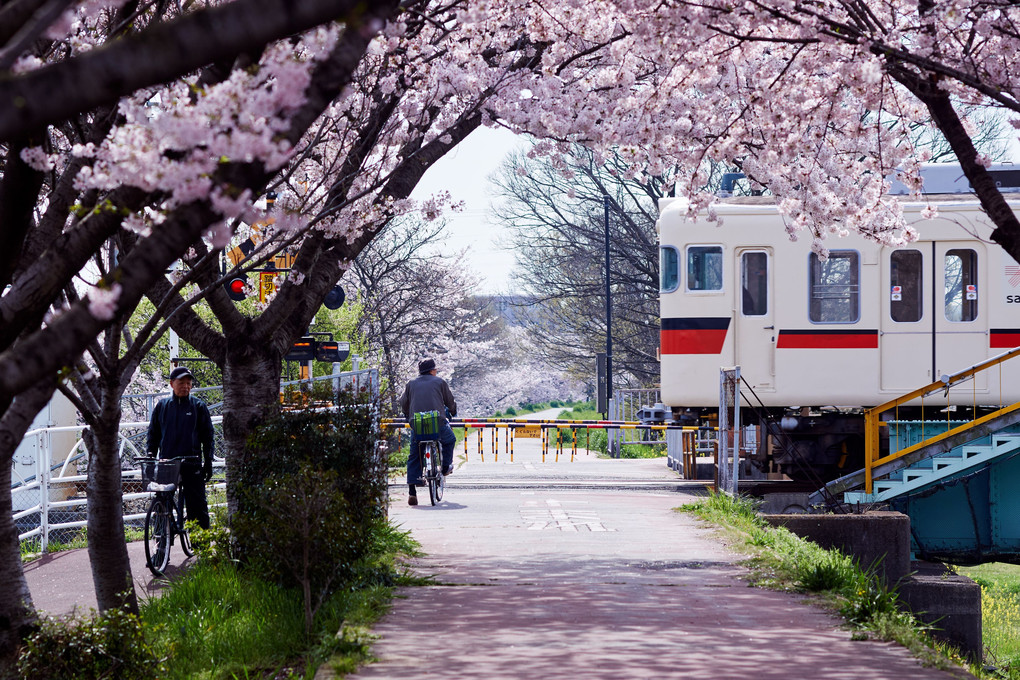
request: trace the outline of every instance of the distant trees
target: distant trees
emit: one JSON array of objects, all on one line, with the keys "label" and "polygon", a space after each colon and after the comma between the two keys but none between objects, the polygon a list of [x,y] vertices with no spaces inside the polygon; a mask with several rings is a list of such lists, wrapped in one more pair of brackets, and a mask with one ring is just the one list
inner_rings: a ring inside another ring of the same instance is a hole
[{"label": "distant trees", "polygon": [[444,251],[443,223],[410,218],[394,220],[357,256],[345,278],[364,309],[359,327],[367,345],[378,351],[377,361],[386,379],[387,406],[393,414],[399,415],[396,401],[406,381],[416,376],[417,361],[428,356],[437,359],[441,376],[451,382],[461,415],[481,417],[509,406],[577,395],[581,391],[575,383],[546,361],[544,349],[533,344],[532,339],[519,328],[507,325],[491,298],[477,293],[478,282],[471,273],[465,253]]},{"label": "distant trees", "polygon": [[[497,332],[495,317],[475,300],[477,282],[464,261],[464,253],[444,252],[442,234],[445,224],[408,218],[392,221],[355,259],[345,277],[353,286],[363,307],[360,328],[368,345],[380,352],[379,362],[388,385],[388,407],[393,414],[397,413],[397,399],[405,381],[417,375],[416,367],[418,360],[447,352],[455,345],[490,338]],[[442,366],[444,378],[453,366]]]},{"label": "distant trees", "polygon": [[645,386],[658,381],[657,348],[659,344],[658,279],[657,200],[666,194],[670,178],[628,178],[626,164],[619,155],[610,155],[604,164],[585,148],[576,145],[555,161],[543,157],[531,158],[521,152],[510,156],[495,179],[502,200],[495,213],[520,254],[515,271],[515,284],[525,302],[515,310],[529,331],[529,340],[549,363],[588,383],[595,378],[594,354],[605,351],[605,220],[604,197],[610,197],[609,225],[614,367],[619,385]]}]

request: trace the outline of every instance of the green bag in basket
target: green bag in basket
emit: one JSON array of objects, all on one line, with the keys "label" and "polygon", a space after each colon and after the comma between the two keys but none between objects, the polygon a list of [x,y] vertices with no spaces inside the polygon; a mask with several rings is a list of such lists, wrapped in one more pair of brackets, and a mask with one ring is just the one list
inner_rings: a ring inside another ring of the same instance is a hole
[{"label": "green bag in basket", "polygon": [[414,433],[420,437],[434,437],[438,435],[440,424],[440,414],[436,411],[429,411],[427,412],[417,412],[413,414],[411,425]]}]

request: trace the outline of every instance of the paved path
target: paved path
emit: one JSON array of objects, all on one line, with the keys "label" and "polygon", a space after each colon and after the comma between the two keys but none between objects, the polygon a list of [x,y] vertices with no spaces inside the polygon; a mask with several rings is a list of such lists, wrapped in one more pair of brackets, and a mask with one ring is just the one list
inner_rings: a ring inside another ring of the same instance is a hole
[{"label": "paved path", "polygon": [[[458,466],[441,504],[416,506],[406,506],[406,486],[391,487],[391,517],[419,540],[428,556],[413,563],[417,572],[433,576],[437,585],[403,589],[375,631],[381,636],[373,650],[379,661],[364,667],[354,678],[543,679],[577,679],[749,678],[943,679],[966,676],[922,668],[904,649],[889,643],[852,641],[837,619],[806,603],[803,597],[749,588],[740,579],[739,557],[690,516],[672,509],[695,498],[700,485],[678,480],[662,460],[612,461],[583,455],[542,462],[537,442],[518,439],[513,463],[503,454],[480,461],[472,438],[466,462],[458,449]],[[85,550],[50,555],[25,567],[36,607],[55,614],[96,606]],[[145,571],[141,542],[128,545],[139,594],[156,596],[162,584]],[[175,566],[184,567],[182,552],[174,550]]]},{"label": "paved path", "polygon": [[477,459],[470,441],[468,458],[451,477],[443,502],[433,508],[419,490],[423,505],[407,507],[405,488],[393,487],[391,518],[419,540],[428,556],[413,563],[416,572],[432,576],[437,585],[402,589],[389,614],[375,628],[380,637],[372,651],[379,658],[352,678],[551,679],[772,678],[944,678],[970,676],[922,668],[906,650],[888,642],[854,641],[836,618],[809,604],[800,596],[750,588],[741,579],[740,557],[692,517],[673,509],[696,498],[697,489],[682,482],[672,492],[646,491],[648,483],[679,484],[662,460],[616,461],[587,458],[542,464],[536,445],[515,447],[515,462]]},{"label": "paved path", "polygon": [[[45,613],[58,616],[72,613],[77,609],[81,614],[97,608],[97,604],[87,549],[77,549],[48,554],[26,565],[24,570],[35,607]],[[128,544],[128,552],[137,595],[141,599],[158,596],[168,581],[195,561],[196,557],[186,558],[176,543],[172,549],[170,565],[166,571],[166,578],[155,578],[145,566],[144,545],[142,541],[136,541]]]}]

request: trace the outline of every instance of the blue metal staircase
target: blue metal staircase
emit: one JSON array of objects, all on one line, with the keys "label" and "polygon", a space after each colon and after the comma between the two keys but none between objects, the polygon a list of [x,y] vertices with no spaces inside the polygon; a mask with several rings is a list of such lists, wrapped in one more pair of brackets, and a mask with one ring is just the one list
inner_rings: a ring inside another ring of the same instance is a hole
[{"label": "blue metal staircase", "polygon": [[[1018,347],[865,411],[864,468],[832,481],[809,496],[808,503],[812,507],[837,504],[864,506],[879,504],[909,515],[914,552],[923,558],[960,563],[999,560],[1020,563],[1020,458],[1020,403],[1002,405],[979,416],[973,384],[974,376],[1020,355]],[[975,399],[971,420],[903,421],[896,418],[900,407],[919,404],[923,413],[925,399],[942,401],[939,410],[950,413],[957,408],[949,402],[950,389],[969,383]],[[993,404],[983,404],[982,409],[994,408]]]},{"label": "blue metal staircase", "polygon": [[[983,437],[978,441],[958,446],[947,452],[924,458],[883,478],[874,480],[872,495],[861,491],[845,491],[843,497],[844,502],[852,504],[868,504],[889,501],[898,497],[927,490],[943,481],[954,479],[992,463],[997,459],[1008,457],[1020,452],[1020,431],[1004,431]],[[890,429],[899,423],[890,422]]]}]

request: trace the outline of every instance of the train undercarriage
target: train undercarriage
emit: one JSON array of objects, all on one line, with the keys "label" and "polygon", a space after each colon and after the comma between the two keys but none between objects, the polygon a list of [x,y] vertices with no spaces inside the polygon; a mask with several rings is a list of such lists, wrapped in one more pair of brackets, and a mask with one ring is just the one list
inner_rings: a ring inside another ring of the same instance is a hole
[{"label": "train undercarriage", "polygon": [[[741,424],[756,427],[753,443],[741,452],[761,473],[781,473],[794,480],[807,482],[824,483],[864,467],[865,432],[864,408],[814,407],[791,407],[793,408],[741,409]],[[679,424],[717,426],[719,413],[713,408],[674,408],[672,409],[673,421]],[[953,419],[956,413],[909,407],[901,408],[898,415],[901,421],[927,421]],[[889,452],[889,429],[884,427],[880,430],[880,452]],[[976,412],[968,408],[959,412],[960,420],[971,420]],[[977,407],[976,416],[998,407]]]}]

